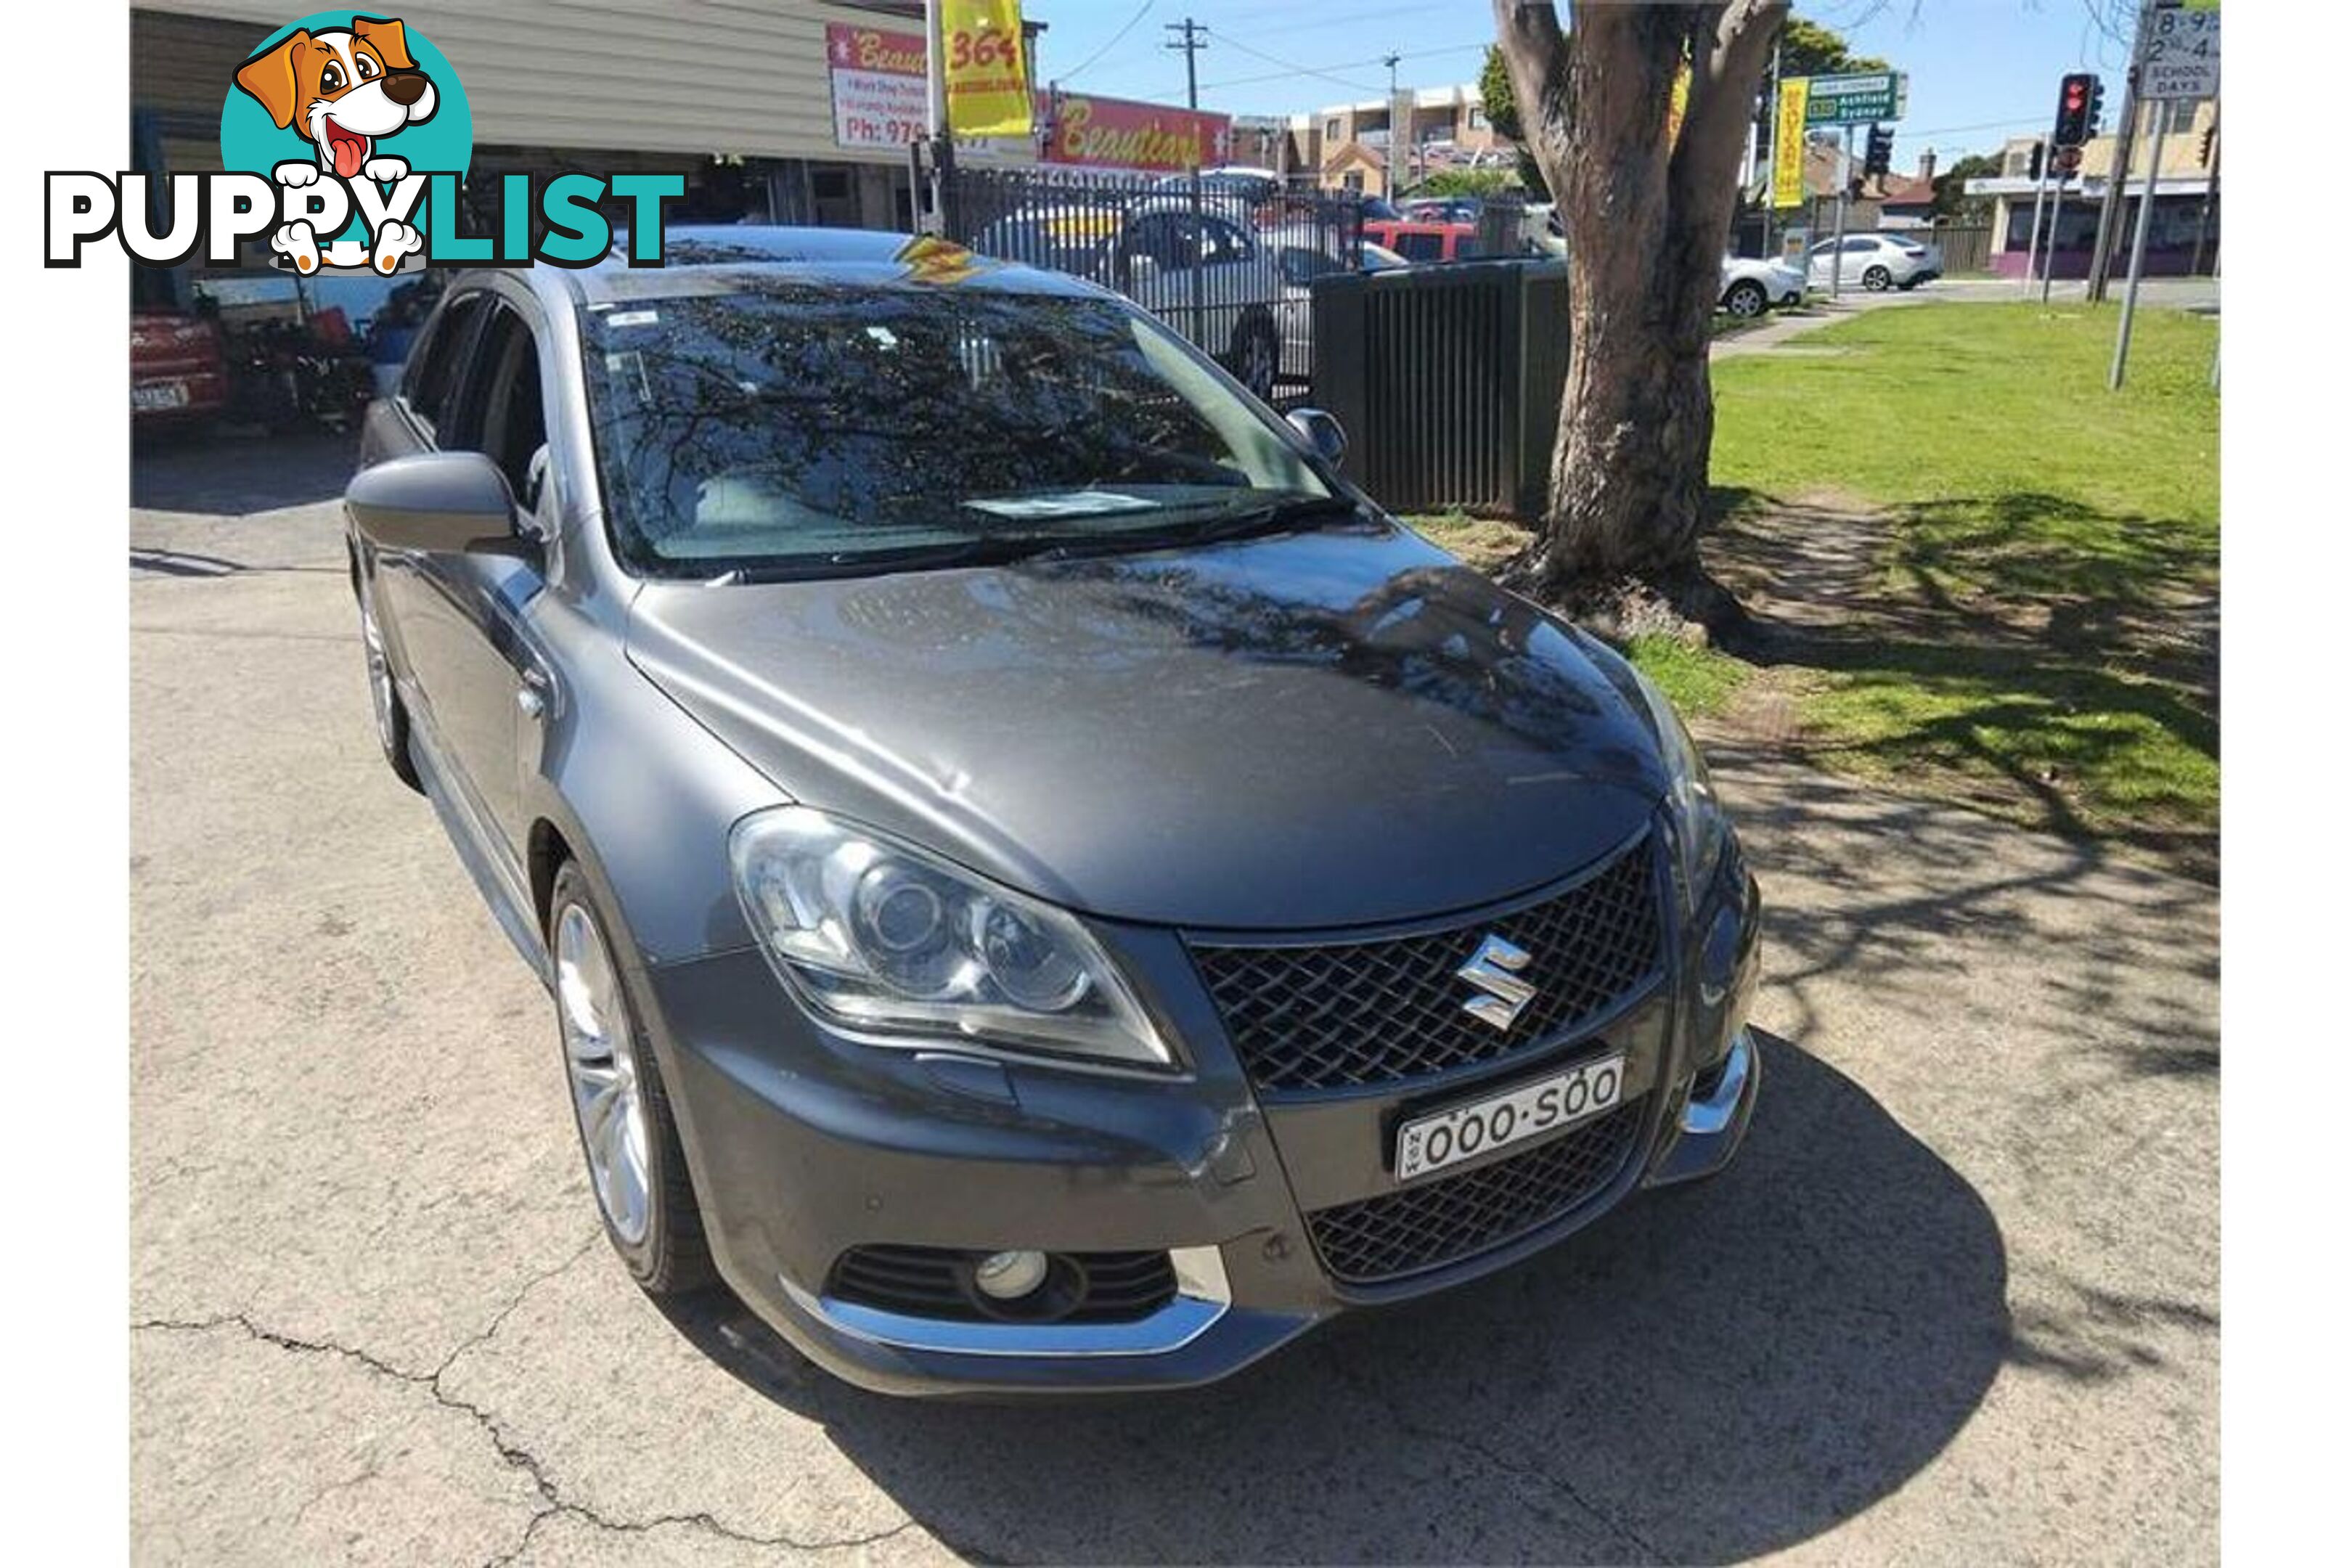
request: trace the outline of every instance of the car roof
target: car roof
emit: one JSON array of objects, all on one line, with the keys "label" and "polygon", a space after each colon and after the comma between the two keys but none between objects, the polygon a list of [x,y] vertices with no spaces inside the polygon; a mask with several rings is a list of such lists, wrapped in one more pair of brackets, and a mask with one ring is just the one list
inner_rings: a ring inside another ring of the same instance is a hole
[{"label": "car roof", "polygon": [[986,257],[944,238],[881,231],[755,225],[682,225],[665,229],[665,263],[656,268],[627,265],[628,237],[616,229],[612,252],[587,268],[533,267],[523,270],[534,289],[590,304],[628,300],[740,292],[751,279],[847,288],[947,287],[987,292],[1112,297],[1108,291],[1067,274]]}]

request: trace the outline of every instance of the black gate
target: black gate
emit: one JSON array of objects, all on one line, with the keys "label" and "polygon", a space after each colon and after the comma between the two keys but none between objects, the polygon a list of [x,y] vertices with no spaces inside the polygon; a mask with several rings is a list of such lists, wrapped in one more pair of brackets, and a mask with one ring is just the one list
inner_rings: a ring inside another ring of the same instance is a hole
[{"label": "black gate", "polygon": [[1344,470],[1384,506],[1402,511],[1431,511],[1457,507],[1481,513],[1532,517],[1542,510],[1567,367],[1567,265],[1564,261],[1493,260],[1331,278],[1314,289],[1314,313],[1320,342],[1313,380],[1313,401],[1338,417],[1350,436]]},{"label": "black gate", "polygon": [[1294,403],[1304,395],[1314,365],[1312,286],[1318,278],[1356,272],[1360,256],[1360,201],[1353,194],[1288,190],[1268,180],[1231,174],[1149,176],[1047,168],[991,169],[958,166],[941,178],[940,225],[944,235],[982,254],[1065,271],[1115,289],[1153,312],[1213,356],[1264,399]]}]

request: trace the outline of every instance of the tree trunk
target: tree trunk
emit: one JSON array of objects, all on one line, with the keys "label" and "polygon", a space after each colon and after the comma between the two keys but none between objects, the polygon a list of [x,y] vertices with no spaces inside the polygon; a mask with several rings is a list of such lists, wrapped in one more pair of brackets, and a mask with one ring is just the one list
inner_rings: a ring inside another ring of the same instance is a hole
[{"label": "tree trunk", "polygon": [[[1714,426],[1707,349],[1745,137],[1773,35],[1788,13],[1787,0],[1734,0],[1725,5],[1635,5],[1573,0],[1573,31],[1563,35],[1550,0],[1494,0],[1500,41],[1532,151],[1559,200],[1568,239],[1570,352],[1544,528],[1529,563],[1534,587],[1560,599],[1633,577],[1658,583],[1690,574],[1706,511],[1707,464]],[[1675,79],[1685,57],[1693,72],[1679,138],[1669,147],[1666,128]]]}]

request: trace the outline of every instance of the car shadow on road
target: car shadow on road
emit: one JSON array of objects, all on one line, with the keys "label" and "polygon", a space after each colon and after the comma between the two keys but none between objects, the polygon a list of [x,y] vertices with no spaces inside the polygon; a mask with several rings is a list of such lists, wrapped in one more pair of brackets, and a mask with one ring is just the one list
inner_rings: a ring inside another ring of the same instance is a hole
[{"label": "car shadow on road", "polygon": [[1409,1306],[1341,1318],[1224,1384],[1189,1393],[1095,1404],[1009,1406],[889,1400],[835,1384],[724,1295],[673,1314],[680,1331],[743,1382],[811,1420],[922,1526],[961,1553],[982,1562],[1719,1561],[1759,1553],[1813,1537],[1894,1491],[1941,1450],[1976,1408],[2011,1345],[2003,1238],[1979,1194],[1855,1083],[1785,1040],[1765,1036],[1766,1097],[1740,1162],[1712,1184],[1644,1196],[1549,1254],[1480,1283]]}]

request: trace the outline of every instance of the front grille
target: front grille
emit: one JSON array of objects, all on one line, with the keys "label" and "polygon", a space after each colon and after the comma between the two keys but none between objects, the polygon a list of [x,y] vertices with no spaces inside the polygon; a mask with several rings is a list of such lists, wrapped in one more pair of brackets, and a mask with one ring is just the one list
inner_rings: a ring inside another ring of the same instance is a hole
[{"label": "front grille", "polygon": [[[1306,1091],[1388,1083],[1491,1059],[1572,1029],[1644,987],[1664,964],[1663,931],[1651,838],[1646,835],[1573,888],[1495,918],[1472,921],[1445,931],[1400,938],[1297,946],[1193,945],[1193,956],[1238,1053],[1260,1089]],[[1464,1002],[1480,994],[1454,973],[1491,931],[1531,955],[1520,974],[1538,993],[1507,1030],[1499,1030],[1463,1009]]]},{"label": "front grille", "polygon": [[1372,1283],[1455,1261],[1504,1244],[1568,1214],[1604,1189],[1624,1166],[1641,1126],[1641,1102],[1633,1100],[1524,1153],[1491,1164],[1307,1215],[1307,1226],[1327,1269],[1342,1282]]},{"label": "front grille", "polygon": [[836,1262],[827,1294],[836,1299],[912,1316],[967,1321],[1013,1320],[1079,1323],[1134,1321],[1172,1300],[1178,1286],[1168,1254],[1159,1251],[1054,1254],[1049,1287],[1032,1306],[987,1302],[971,1283],[971,1268],[981,1254],[963,1250],[900,1246],[864,1246],[852,1248]]}]

